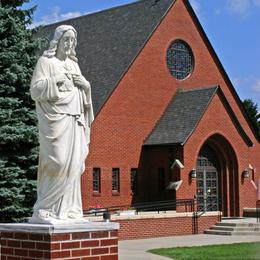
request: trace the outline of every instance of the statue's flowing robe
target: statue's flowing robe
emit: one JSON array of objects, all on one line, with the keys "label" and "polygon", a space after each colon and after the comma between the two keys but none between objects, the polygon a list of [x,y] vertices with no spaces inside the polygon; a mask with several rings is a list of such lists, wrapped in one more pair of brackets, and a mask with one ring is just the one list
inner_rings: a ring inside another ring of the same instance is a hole
[{"label": "statue's flowing robe", "polygon": [[[50,58],[46,57],[41,57],[36,66],[31,83],[31,95],[36,104],[36,110],[39,122],[39,133],[40,149],[38,175],[37,200],[34,206],[34,215],[40,212],[44,212],[51,217],[60,219],[73,218],[80,218],[82,214],[81,189],[80,183],[81,175],[84,171],[85,167],[85,162],[88,152],[88,146],[90,139],[90,125],[94,118],[92,104],[90,87],[87,93],[80,88],[74,85],[72,75],[82,75],[77,63],[68,58],[64,62],[54,57]],[[64,73],[68,77],[63,85],[57,86],[55,76]]]}]

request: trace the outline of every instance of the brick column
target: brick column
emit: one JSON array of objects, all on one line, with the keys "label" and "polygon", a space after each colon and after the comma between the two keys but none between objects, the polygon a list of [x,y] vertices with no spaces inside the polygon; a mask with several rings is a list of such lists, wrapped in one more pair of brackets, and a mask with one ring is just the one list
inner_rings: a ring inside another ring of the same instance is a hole
[{"label": "brick column", "polygon": [[0,260],[35,260],[42,259],[46,260],[51,259],[90,260],[118,260],[118,234],[119,224],[115,223],[91,222],[81,224],[51,225],[29,224],[0,224],[1,236]]}]

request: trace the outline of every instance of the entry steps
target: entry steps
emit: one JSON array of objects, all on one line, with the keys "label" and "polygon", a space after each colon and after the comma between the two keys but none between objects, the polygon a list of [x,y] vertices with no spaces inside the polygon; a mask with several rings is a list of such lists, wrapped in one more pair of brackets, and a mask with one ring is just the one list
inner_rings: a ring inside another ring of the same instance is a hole
[{"label": "entry steps", "polygon": [[251,220],[243,219],[239,219],[231,220],[233,219],[228,219],[218,223],[212,226],[208,229],[203,232],[206,234],[220,235],[235,236],[251,236],[249,235],[256,236],[260,236],[260,223],[256,223],[256,219]]}]

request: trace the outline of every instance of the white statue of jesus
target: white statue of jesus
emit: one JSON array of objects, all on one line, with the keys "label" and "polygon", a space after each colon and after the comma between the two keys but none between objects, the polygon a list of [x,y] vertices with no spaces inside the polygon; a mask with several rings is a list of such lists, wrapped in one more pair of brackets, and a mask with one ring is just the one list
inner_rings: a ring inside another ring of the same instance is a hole
[{"label": "white statue of jesus", "polygon": [[31,94],[32,98],[36,103],[36,107],[39,123],[39,134],[40,148],[37,191],[37,200],[34,206],[34,212],[30,222],[33,223],[60,223],[82,219],[83,215],[82,209],[81,188],[81,176],[85,168],[85,161],[88,154],[88,147],[90,140],[90,126],[94,118],[91,96],[91,90],[89,82],[83,77],[77,62],[75,49],[77,42],[77,32],[72,26],[66,25],[62,25],[56,28],[53,40],[50,43],[49,49],[44,52],[42,57],[38,60],[31,83]]}]

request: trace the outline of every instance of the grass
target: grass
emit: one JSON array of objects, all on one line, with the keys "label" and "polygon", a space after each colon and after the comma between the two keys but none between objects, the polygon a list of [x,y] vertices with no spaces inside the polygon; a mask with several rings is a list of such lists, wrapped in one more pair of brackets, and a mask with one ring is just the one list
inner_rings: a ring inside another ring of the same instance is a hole
[{"label": "grass", "polygon": [[155,254],[168,257],[171,259],[180,260],[260,260],[260,242],[253,242],[251,243],[243,243],[220,245],[201,246],[191,247],[185,247],[169,248],[165,248],[155,249],[149,250],[149,252]]}]

